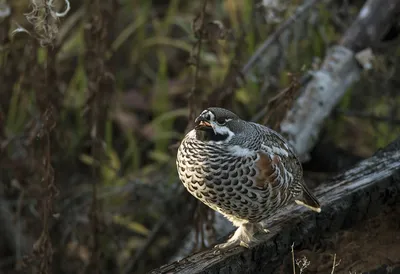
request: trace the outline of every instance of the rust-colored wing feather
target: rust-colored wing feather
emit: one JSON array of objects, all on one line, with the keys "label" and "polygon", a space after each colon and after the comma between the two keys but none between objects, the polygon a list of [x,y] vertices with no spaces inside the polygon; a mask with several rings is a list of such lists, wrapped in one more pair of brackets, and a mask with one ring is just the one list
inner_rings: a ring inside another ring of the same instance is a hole
[{"label": "rust-colored wing feather", "polygon": [[278,156],[274,155],[272,158],[268,155],[262,152],[258,153],[259,158],[256,163],[256,166],[258,170],[258,174],[255,179],[256,187],[260,189],[264,189],[269,188],[268,183],[273,187],[277,187],[281,184],[280,171],[279,164],[280,166],[280,160]]}]

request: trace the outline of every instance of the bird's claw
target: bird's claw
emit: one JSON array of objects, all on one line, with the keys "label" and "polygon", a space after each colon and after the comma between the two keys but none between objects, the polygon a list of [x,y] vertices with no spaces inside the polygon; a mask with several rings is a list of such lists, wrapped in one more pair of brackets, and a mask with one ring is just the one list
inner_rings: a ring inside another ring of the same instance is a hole
[{"label": "bird's claw", "polygon": [[221,249],[219,249],[218,250],[217,245],[214,247],[215,249],[213,252],[214,255],[218,255],[221,254]]},{"label": "bird's claw", "polygon": [[225,243],[216,245],[213,247],[217,250],[213,253],[215,254],[219,254],[220,250],[221,251],[227,250],[236,246],[240,246],[244,247],[248,249],[250,248],[250,244],[241,240],[237,240],[235,241],[229,241]]},{"label": "bird's claw", "polygon": [[216,248],[216,249],[221,251],[222,250],[226,250],[234,246],[236,246],[240,243],[237,241],[229,241],[228,239],[228,242],[221,244],[215,245],[214,248]]},{"label": "bird's claw", "polygon": [[244,247],[248,249],[250,248],[250,244],[243,241],[240,241],[240,246]]}]

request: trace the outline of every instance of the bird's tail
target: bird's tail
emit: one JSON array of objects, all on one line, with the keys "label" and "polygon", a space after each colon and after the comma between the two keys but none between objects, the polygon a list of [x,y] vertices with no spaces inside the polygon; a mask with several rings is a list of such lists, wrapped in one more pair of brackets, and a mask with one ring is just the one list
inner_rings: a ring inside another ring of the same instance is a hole
[{"label": "bird's tail", "polygon": [[317,199],[309,190],[305,184],[303,183],[302,185],[303,189],[303,193],[301,198],[294,201],[299,205],[301,205],[310,209],[314,211],[319,213],[321,212],[321,208],[320,204]]}]

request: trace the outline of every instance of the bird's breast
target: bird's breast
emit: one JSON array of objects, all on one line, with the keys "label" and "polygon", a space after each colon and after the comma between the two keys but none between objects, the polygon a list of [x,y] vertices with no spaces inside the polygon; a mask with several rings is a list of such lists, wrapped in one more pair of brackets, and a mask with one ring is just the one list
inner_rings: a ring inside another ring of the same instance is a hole
[{"label": "bird's breast", "polygon": [[[259,155],[240,148],[219,148],[195,142],[184,141],[178,149],[177,166],[180,179],[189,192],[198,199],[215,210],[230,218],[249,220],[260,220],[264,218],[268,211],[268,204],[273,205],[272,192],[276,190],[267,187],[263,189],[257,187],[256,177],[259,172],[255,163],[258,159]],[[232,153],[233,149],[236,153]]]}]

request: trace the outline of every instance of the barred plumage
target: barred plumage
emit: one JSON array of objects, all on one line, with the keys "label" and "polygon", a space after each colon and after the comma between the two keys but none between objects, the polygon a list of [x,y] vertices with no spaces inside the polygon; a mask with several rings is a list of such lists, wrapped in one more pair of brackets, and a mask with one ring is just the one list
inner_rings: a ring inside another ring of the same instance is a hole
[{"label": "barred plumage", "polygon": [[301,165],[295,154],[283,137],[270,129],[259,124],[243,121],[233,113],[221,108],[209,108],[202,112],[196,120],[196,127],[185,136],[178,150],[176,163],[180,179],[190,193],[205,204],[227,217],[234,225],[239,227],[234,236],[225,244],[218,246],[222,249],[238,243],[247,247],[255,241],[253,234],[262,229],[258,223],[264,219],[271,217],[278,209],[295,200],[304,205],[319,212],[320,208],[318,202],[307,189],[303,182]]}]

